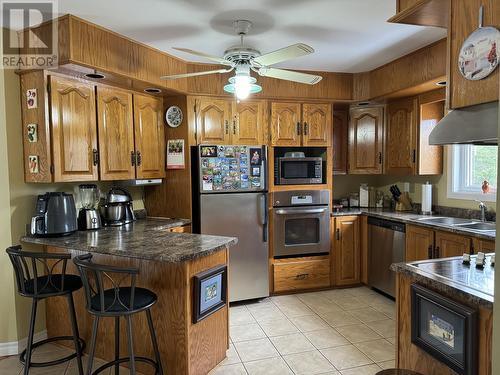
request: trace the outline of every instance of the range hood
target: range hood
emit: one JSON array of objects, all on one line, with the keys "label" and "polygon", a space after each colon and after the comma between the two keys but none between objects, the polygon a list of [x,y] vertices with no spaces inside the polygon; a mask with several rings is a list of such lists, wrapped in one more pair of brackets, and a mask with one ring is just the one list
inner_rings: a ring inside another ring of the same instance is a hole
[{"label": "range hood", "polygon": [[434,145],[459,144],[498,145],[498,129],[499,125],[498,118],[498,102],[492,102],[463,108],[450,111],[434,128],[429,136],[429,144]]}]

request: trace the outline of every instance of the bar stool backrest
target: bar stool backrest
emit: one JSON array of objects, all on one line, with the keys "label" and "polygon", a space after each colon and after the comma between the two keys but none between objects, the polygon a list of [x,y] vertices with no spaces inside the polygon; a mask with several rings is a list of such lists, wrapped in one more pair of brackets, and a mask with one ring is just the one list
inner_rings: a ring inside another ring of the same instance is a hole
[{"label": "bar stool backrest", "polygon": [[[23,251],[20,245],[8,247],[6,251],[12,263],[15,273],[16,282],[19,294],[23,296],[31,297],[35,298],[40,297],[46,297],[49,295],[56,295],[64,292],[64,283],[66,271],[67,260],[71,258],[71,254],[61,253],[48,253]],[[27,287],[31,279],[33,284],[33,289]],[[57,280],[53,277],[57,274]],[[41,276],[46,276],[42,280]],[[50,293],[46,292],[50,289]]]},{"label": "bar stool backrest", "polygon": [[[126,311],[133,311],[136,285],[136,277],[139,273],[138,268],[124,268],[94,263],[92,261],[92,254],[88,254],[78,256],[73,259],[80,273],[85,292],[87,310],[102,315],[112,315],[112,310],[118,306],[122,307]],[[92,301],[98,298],[100,310],[94,309]],[[127,284],[124,283],[129,280]]]}]

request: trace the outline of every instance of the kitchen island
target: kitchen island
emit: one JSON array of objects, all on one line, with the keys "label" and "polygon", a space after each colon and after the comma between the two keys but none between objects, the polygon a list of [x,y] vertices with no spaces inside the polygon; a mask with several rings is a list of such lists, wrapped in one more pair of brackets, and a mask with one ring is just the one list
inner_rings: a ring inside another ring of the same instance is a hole
[{"label": "kitchen island", "polygon": [[[68,236],[54,238],[24,237],[20,240],[25,244],[42,246],[47,252],[70,252],[73,257],[90,252],[95,262],[124,267],[139,267],[137,286],[148,288],[157,294],[158,302],[151,310],[165,374],[194,375],[206,374],[225,358],[229,344],[228,325],[228,304],[197,323],[193,323],[194,275],[219,266],[228,264],[228,248],[237,242],[236,238],[173,232],[173,228],[189,224],[188,220],[160,219],[143,219],[122,227],[110,227],[95,231],[77,232]],[[51,297],[46,303],[46,324],[49,337],[68,335],[71,331],[66,319],[67,309],[65,300]],[[133,321],[135,355],[154,358],[145,314],[136,314]],[[96,357],[108,360],[114,360],[114,319],[103,319],[99,327]],[[83,290],[79,290],[74,296],[80,335],[86,342],[90,342],[92,321],[92,316],[86,311]],[[120,356],[128,356],[125,324],[121,324]],[[153,373],[149,367],[138,364],[137,370],[144,373]],[[67,273],[78,273],[73,263],[68,261]]]},{"label": "kitchen island", "polygon": [[[447,258],[406,263],[392,264],[391,269],[397,273],[396,290],[396,328],[396,364],[398,368],[409,369],[428,375],[453,375],[457,374],[448,365],[424,348],[416,345],[416,341],[412,340],[412,325],[417,318],[417,309],[412,309],[412,292],[414,284],[419,288],[423,288],[436,296],[438,301],[446,307],[446,301],[451,301],[475,313],[475,318],[468,323],[473,325],[476,320],[475,331],[471,337],[469,349],[477,359],[473,363],[474,374],[483,375],[491,375],[493,306],[494,300],[494,267],[491,263],[491,254],[487,254],[485,267],[476,267],[476,256],[473,256],[470,264],[463,264],[461,257]],[[451,352],[458,353],[461,341],[459,329],[452,334],[455,339],[445,344],[452,348]],[[424,321],[430,325],[429,316],[434,322],[433,316],[430,309]],[[437,319],[444,327],[448,324],[445,320]],[[437,341],[439,346],[439,337]]]}]

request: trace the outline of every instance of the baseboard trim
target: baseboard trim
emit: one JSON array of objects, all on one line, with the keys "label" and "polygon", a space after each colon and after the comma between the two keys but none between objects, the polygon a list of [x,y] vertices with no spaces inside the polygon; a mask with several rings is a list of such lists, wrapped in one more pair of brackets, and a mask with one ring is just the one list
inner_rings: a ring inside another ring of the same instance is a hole
[{"label": "baseboard trim", "polygon": [[[7,356],[20,354],[25,348],[27,343],[27,337],[26,337],[18,341],[15,341],[3,343],[0,343],[0,356]],[[47,338],[47,332],[48,331],[44,330],[40,332],[34,334],[34,343],[39,341]]]}]

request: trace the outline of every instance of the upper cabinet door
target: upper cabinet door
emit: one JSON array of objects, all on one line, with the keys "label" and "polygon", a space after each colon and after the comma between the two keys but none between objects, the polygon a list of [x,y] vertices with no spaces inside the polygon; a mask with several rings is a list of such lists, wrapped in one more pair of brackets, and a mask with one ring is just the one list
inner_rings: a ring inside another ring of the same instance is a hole
[{"label": "upper cabinet door", "polygon": [[165,148],[164,127],[162,119],[162,100],[157,98],[141,95],[134,95],[134,114],[135,142],[137,158],[136,174],[138,179],[157,178],[162,178],[166,176],[165,165]]},{"label": "upper cabinet door", "polygon": [[134,149],[134,136],[133,121],[132,94],[126,91],[113,88],[98,87],[97,91],[98,103],[98,118],[99,140],[100,162],[100,172],[101,180],[126,180],[135,178],[135,169],[132,162]]},{"label": "upper cabinet door", "polygon": [[51,90],[51,113],[54,174],[54,182],[83,181],[93,181],[98,180],[97,135],[95,97],[95,86],[89,83],[85,83],[74,80],[51,76],[50,80]]},{"label": "upper cabinet door", "polygon": [[387,106],[386,138],[385,143],[386,147],[385,170],[385,174],[402,175],[412,175],[416,173],[417,151],[417,130],[418,102],[416,98],[408,98],[394,102],[390,102]]},{"label": "upper cabinet door", "polygon": [[197,113],[196,114],[197,118],[196,121],[197,127],[198,143],[203,144],[229,144],[230,142],[231,110],[231,102],[224,99],[217,99],[206,97],[202,97],[198,102],[196,108]]},{"label": "upper cabinet door", "polygon": [[323,146],[327,147],[331,145],[332,125],[332,109],[330,104],[319,104],[308,103],[303,104],[302,119],[303,146]]},{"label": "upper cabinet door", "polygon": [[347,174],[347,144],[348,122],[348,111],[334,110],[333,113],[333,171],[334,174]]},{"label": "upper cabinet door", "polygon": [[233,120],[231,126],[231,139],[232,139],[231,143],[237,145],[255,145],[266,144],[265,111],[265,102],[261,101],[242,101],[239,103],[233,103],[233,111],[232,109]]},{"label": "upper cabinet door", "polygon": [[350,115],[351,117],[349,127],[349,174],[382,174],[383,150],[383,107],[375,107],[373,108],[359,108],[351,109]]},{"label": "upper cabinet door", "polygon": [[418,139],[419,145],[417,154],[418,158],[417,174],[422,175],[437,175],[443,173],[443,146],[429,145],[429,138],[430,134],[440,120],[444,117],[445,109],[445,89],[439,89],[419,96],[419,114]]},{"label": "upper cabinet door", "polygon": [[301,104],[298,103],[275,102],[271,104],[271,144],[274,146],[301,146]]}]

